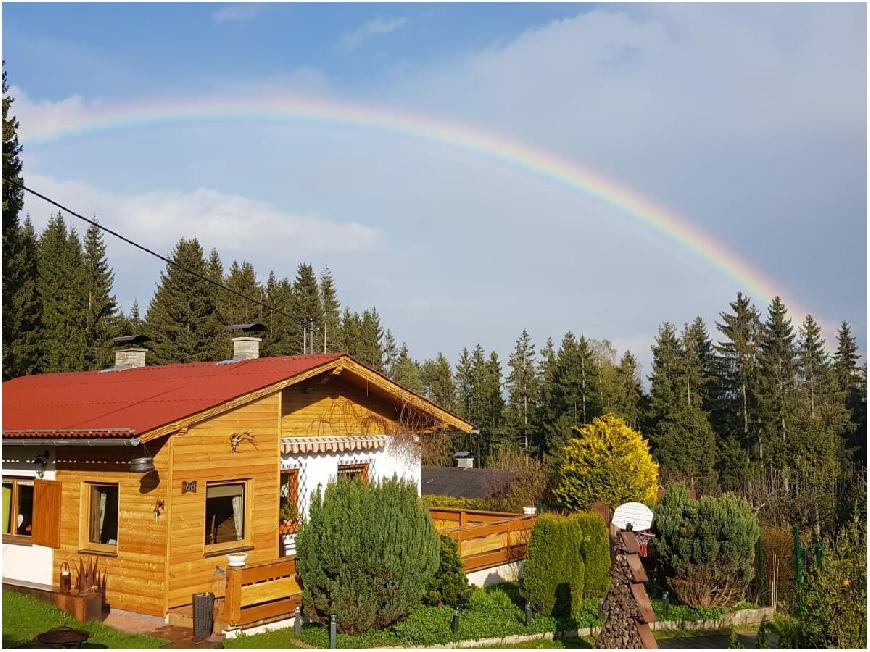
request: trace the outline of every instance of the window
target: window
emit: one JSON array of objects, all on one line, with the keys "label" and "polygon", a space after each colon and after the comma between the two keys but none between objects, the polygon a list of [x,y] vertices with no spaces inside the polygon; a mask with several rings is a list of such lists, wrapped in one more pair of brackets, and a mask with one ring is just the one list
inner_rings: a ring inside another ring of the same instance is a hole
[{"label": "window", "polygon": [[21,479],[4,479],[2,485],[2,509],[3,535],[31,537],[32,533],[34,486],[33,480]]},{"label": "window", "polygon": [[343,479],[368,481],[368,476],[369,464],[340,464],[338,467],[338,478],[339,480]]},{"label": "window", "polygon": [[117,484],[88,484],[89,492],[89,515],[88,540],[89,544],[108,545],[117,546],[118,526],[118,506],[119,488]]},{"label": "window", "polygon": [[286,523],[291,528],[298,526],[299,514],[298,510],[299,486],[299,469],[293,469],[281,472],[279,512],[279,516],[282,523]]},{"label": "window", "polygon": [[205,544],[210,545],[243,540],[245,536],[245,482],[232,483],[208,484],[206,489],[205,532]]}]

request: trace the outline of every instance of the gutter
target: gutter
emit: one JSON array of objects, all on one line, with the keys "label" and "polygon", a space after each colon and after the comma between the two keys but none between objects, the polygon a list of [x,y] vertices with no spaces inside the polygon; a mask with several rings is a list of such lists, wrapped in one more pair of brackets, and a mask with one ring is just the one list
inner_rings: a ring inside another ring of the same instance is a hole
[{"label": "gutter", "polygon": [[67,438],[63,439],[45,438],[5,438],[1,441],[4,446],[75,446],[98,447],[114,446],[127,447],[134,447],[139,445],[140,441],[138,437],[132,437],[130,438],[107,439],[105,438]]}]

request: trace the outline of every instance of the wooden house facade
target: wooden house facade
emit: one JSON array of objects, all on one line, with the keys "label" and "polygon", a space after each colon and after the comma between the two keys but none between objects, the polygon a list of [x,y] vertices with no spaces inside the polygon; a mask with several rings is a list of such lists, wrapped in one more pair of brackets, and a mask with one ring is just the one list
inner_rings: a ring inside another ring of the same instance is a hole
[{"label": "wooden house facade", "polygon": [[96,558],[108,573],[106,600],[111,607],[160,616],[191,603],[193,593],[212,592],[221,597],[226,587],[229,554],[246,553],[249,566],[293,557],[295,530],[315,491],[341,476],[375,479],[397,476],[420,483],[420,459],[416,441],[436,430],[470,431],[473,426],[342,353],[280,357],[240,357],[229,361],[155,366],[123,363],[110,370],[22,377],[3,383],[3,515],[4,581],[57,585],[61,564]]}]

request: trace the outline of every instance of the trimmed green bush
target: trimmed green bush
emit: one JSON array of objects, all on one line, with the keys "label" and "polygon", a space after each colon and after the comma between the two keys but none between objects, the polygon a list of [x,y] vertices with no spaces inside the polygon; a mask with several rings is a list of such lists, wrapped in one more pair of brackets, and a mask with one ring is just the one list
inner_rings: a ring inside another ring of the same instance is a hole
[{"label": "trimmed green bush", "polygon": [[430,581],[424,599],[424,603],[429,605],[438,606],[444,605],[455,607],[466,605],[472,591],[465,573],[457,542],[447,535],[441,534],[440,539],[440,564],[438,570]]},{"label": "trimmed green bush", "polygon": [[658,536],[655,543],[658,555],[665,568],[669,583],[680,601],[692,607],[711,607],[731,605],[741,600],[754,574],[755,547],[759,536],[759,528],[756,516],[746,501],[731,494],[716,497],[706,496],[697,501],[690,498],[687,488],[676,485],[667,492],[655,509],[654,527]]},{"label": "trimmed green bush", "polygon": [[526,597],[533,609],[542,614],[557,617],[575,616],[582,609],[584,588],[585,567],[581,551],[583,533],[577,521],[567,517],[546,513],[538,516],[529,540],[523,575],[523,587]]},{"label": "trimmed green bush", "polygon": [[436,508],[447,508],[471,510],[495,511],[494,500],[469,498],[435,495],[426,495],[422,497],[423,502],[427,509]]},{"label": "trimmed green bush", "polygon": [[328,485],[322,497],[319,489],[313,496],[308,519],[302,525],[297,541],[297,568],[303,584],[303,602],[306,614],[314,622],[325,623],[333,613],[341,632],[354,634],[376,627],[387,627],[409,613],[421,600],[424,590],[439,566],[439,542],[433,526],[417,494],[416,485],[394,478],[377,484],[355,481],[341,481]]},{"label": "trimmed green bush", "polygon": [[602,517],[598,514],[590,512],[578,512],[568,517],[576,523],[582,533],[581,554],[583,558],[585,569],[583,597],[588,598],[603,598],[611,586],[611,559],[608,529]]}]

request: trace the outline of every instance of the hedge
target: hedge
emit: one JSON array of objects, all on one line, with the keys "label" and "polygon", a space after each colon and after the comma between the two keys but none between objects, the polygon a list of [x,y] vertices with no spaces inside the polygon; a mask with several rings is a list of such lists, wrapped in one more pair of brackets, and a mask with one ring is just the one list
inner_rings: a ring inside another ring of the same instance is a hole
[{"label": "hedge", "polygon": [[538,516],[529,540],[523,578],[523,588],[529,604],[539,613],[556,617],[575,616],[583,606],[585,566],[581,550],[584,535],[577,519],[546,513]]},{"label": "hedge", "polygon": [[581,552],[585,567],[583,598],[603,598],[611,586],[611,564],[610,545],[608,529],[602,517],[598,514],[590,512],[578,512],[571,515],[570,519],[577,524],[582,534]]}]

